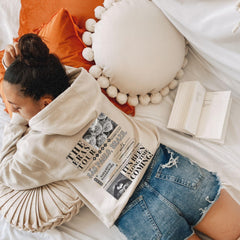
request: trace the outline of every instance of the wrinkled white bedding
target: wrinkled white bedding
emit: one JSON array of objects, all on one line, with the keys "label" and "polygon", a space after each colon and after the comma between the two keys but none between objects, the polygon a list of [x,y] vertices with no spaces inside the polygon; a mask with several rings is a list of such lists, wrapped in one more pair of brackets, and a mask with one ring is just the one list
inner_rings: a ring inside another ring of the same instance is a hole
[{"label": "wrinkled white bedding", "polygon": [[[236,11],[236,5],[237,1],[232,0],[226,1],[219,0],[213,1],[188,1],[174,0],[170,1],[158,0],[153,0],[165,13],[180,32],[185,36],[192,46],[192,50],[189,56],[189,63],[183,80],[197,80],[210,90],[232,90],[233,101],[226,140],[224,145],[220,145],[194,139],[194,140],[173,133],[162,129],[163,135],[163,142],[186,154],[203,166],[211,170],[217,171],[225,185],[236,199],[240,202],[240,178],[239,174],[240,168],[240,127],[239,123],[240,113],[240,70],[239,66],[240,60],[240,31],[233,33],[232,30],[236,24],[240,21],[240,13]],[[166,118],[163,124],[166,125]]]},{"label": "wrinkled white bedding", "polygon": [[[234,34],[232,32],[233,27],[240,19],[240,14],[235,9],[236,1],[230,0],[226,1],[220,0],[213,1],[209,0],[202,1],[198,0],[191,1],[177,0],[166,1],[164,0],[153,0],[166,14],[179,31],[186,37],[192,46],[188,56],[189,64],[185,70],[185,74],[182,80],[197,80],[210,90],[226,90],[231,89],[233,93],[233,102],[230,115],[230,119],[226,139],[224,145],[220,145],[182,135],[166,129],[166,126],[175,94],[175,91],[166,97],[162,103],[158,105],[138,106],[136,109],[136,118],[143,118],[158,125],[162,136],[162,143],[167,145],[184,154],[191,158],[202,166],[214,171],[218,172],[224,185],[230,192],[235,199],[240,203],[240,126],[239,122],[240,116],[240,70],[239,66],[240,60],[240,30]],[[0,216],[0,240],[18,239],[33,240],[80,240],[78,239],[89,240],[97,239],[102,240],[118,240],[125,239],[116,228],[108,229],[86,208],[83,208],[78,215],[73,218],[70,222],[66,223],[61,226],[43,233],[33,233],[21,232],[13,228]],[[7,1],[0,1],[0,12],[1,16],[0,27],[0,50],[4,48],[7,44],[12,42],[13,37],[17,36],[20,5],[19,0],[9,0]],[[9,119],[8,115],[3,111],[4,107],[0,101],[0,134],[1,136],[3,126]]]}]

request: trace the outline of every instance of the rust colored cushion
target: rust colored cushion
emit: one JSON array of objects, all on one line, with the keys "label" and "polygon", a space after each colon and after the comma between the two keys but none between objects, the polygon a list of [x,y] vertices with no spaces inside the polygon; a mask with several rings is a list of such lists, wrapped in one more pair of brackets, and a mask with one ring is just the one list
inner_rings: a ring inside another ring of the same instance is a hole
[{"label": "rust colored cushion", "polygon": [[86,45],[82,42],[81,35],[83,30],[78,27],[75,23],[73,19],[68,10],[62,8],[55,14],[47,24],[44,24],[39,28],[33,31],[40,36],[48,46],[51,52],[57,55],[61,59],[62,64],[74,67],[83,67],[88,70],[91,66],[93,64],[85,60],[82,56],[82,51]]},{"label": "rust colored cushion", "polygon": [[[21,0],[22,6],[20,12],[20,18],[19,37],[28,32],[33,32],[40,35],[48,46],[51,52],[56,54],[64,65],[75,67],[83,67],[88,70],[92,65],[93,63],[85,60],[82,56],[82,50],[86,47],[81,38],[81,36],[85,29],[85,21],[89,18],[94,18],[94,8],[102,3],[102,0],[87,0],[89,1],[70,0],[66,1],[62,0],[48,0],[47,5],[45,0],[40,0],[35,3],[35,1],[25,0]],[[117,103],[115,99],[108,97],[112,103],[123,111],[128,114],[135,115],[135,108],[129,104],[121,105]],[[0,94],[1,94],[6,107],[6,111],[11,115],[11,111],[3,93],[1,81],[3,80],[4,73],[4,69],[1,64],[0,73]],[[3,53],[0,56],[0,60],[2,59]],[[103,94],[107,94],[104,90]]]},{"label": "rust colored cushion", "polygon": [[94,18],[94,10],[97,6],[102,4],[104,0],[40,0],[36,1],[30,0],[21,0],[20,21],[19,23],[20,25],[18,33],[19,33],[19,37],[26,33],[31,32],[36,28],[40,27],[43,23],[47,23],[52,16],[62,8],[66,8],[70,13],[73,16],[77,18],[76,24],[81,28],[85,26],[85,21],[89,18]]},{"label": "rust colored cushion", "polygon": [[[85,21],[90,18],[95,18],[94,9],[98,6],[103,4],[103,0],[40,0],[36,1],[30,0],[21,0],[21,6],[19,23],[20,27],[19,28],[18,35],[21,36],[26,33],[32,32],[35,29],[41,27],[42,24],[46,24],[53,15],[62,8],[66,8],[69,12],[74,18],[75,22],[78,27],[83,29],[85,26]],[[135,108],[127,104],[121,105],[117,103],[115,99],[108,97],[112,103],[123,111],[128,114],[135,115]],[[106,90],[102,92],[106,95]],[[73,58],[70,59],[73,60]]]},{"label": "rust colored cushion", "polygon": [[[75,23],[75,19],[71,16],[68,10],[64,9],[60,9],[57,14],[53,16],[49,23],[43,25],[39,28],[34,31],[36,33],[42,37],[42,38],[48,46],[51,52],[55,53],[60,59],[63,64],[74,67],[83,67],[88,70],[93,64],[84,59],[82,55],[82,50],[87,46],[82,42],[81,36],[85,29],[83,28],[80,29]],[[108,97],[105,90],[101,91],[103,92],[115,106],[119,108],[124,112],[129,115],[135,115],[135,108],[127,103],[123,105],[119,104],[115,99]]]}]

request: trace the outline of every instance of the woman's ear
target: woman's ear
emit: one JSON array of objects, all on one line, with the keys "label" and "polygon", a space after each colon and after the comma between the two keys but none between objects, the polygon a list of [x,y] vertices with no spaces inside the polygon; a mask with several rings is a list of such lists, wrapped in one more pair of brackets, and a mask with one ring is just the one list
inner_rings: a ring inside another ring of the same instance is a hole
[{"label": "woman's ear", "polygon": [[53,101],[53,97],[49,95],[44,95],[46,96],[41,97],[40,102],[41,100],[41,104],[42,110],[44,108]]}]

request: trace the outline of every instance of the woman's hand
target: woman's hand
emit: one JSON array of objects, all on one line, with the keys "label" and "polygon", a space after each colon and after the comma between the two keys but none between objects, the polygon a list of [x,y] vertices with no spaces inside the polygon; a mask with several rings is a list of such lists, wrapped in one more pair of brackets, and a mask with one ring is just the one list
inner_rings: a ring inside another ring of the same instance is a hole
[{"label": "woman's hand", "polygon": [[7,48],[6,46],[3,58],[3,62],[5,66],[5,67],[9,67],[11,63],[13,63],[16,58],[19,54],[19,52],[18,43],[16,42],[12,45],[7,45]]}]

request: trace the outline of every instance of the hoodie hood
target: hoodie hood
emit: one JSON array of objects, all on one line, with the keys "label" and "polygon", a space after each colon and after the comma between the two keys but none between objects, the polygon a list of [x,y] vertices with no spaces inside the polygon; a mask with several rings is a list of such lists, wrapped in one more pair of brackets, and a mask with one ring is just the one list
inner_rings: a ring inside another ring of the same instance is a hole
[{"label": "hoodie hood", "polygon": [[73,135],[79,132],[79,128],[82,128],[88,124],[95,119],[99,114],[98,110],[99,108],[98,106],[101,102],[100,98],[104,97],[95,79],[83,68],[77,68],[69,72],[70,82],[73,82],[69,88],[67,89],[36,115],[29,121],[29,125],[32,130],[39,131],[45,134],[57,134],[69,136]]}]

